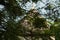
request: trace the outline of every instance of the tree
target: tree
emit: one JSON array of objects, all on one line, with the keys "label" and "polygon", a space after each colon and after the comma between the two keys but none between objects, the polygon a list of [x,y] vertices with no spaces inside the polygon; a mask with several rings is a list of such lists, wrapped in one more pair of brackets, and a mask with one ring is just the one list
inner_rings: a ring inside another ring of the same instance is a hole
[{"label": "tree", "polygon": [[[23,7],[21,5],[19,6],[19,4],[18,3],[17,0],[2,0],[0,2],[1,5],[4,5],[5,8],[4,8],[4,10],[0,11],[0,40],[24,40],[25,39],[25,40],[52,40],[52,36],[56,37],[56,40],[59,40],[59,38],[60,36],[59,36],[59,30],[60,29],[59,26],[60,26],[60,21],[59,20],[60,20],[60,18],[58,18],[59,13],[58,13],[58,10],[57,11],[55,10],[57,7],[55,7],[53,8],[52,4],[49,3],[49,4],[47,4],[48,6],[47,7],[43,7],[39,9],[43,9],[44,8],[45,10],[49,10],[49,12],[48,15],[47,14],[43,14],[43,15],[46,15],[43,17],[48,16],[48,20],[54,19],[52,21],[54,21],[53,25],[51,22],[47,21],[47,18],[44,18],[42,17],[42,14],[37,11],[38,9],[31,9],[28,12],[27,10],[23,9]],[[20,2],[25,7],[25,4],[30,1],[32,1],[32,3],[34,2],[34,3],[37,3],[38,2],[38,0],[19,0]],[[42,0],[39,0],[44,3]],[[52,14],[50,15],[50,14]],[[59,6],[58,6],[59,7]],[[26,12],[27,11],[27,12]],[[51,11],[52,11],[52,12]],[[56,12],[57,12],[57,13]],[[58,24],[58,25],[57,25]],[[57,26],[56,26],[57,25]],[[55,38],[54,39],[55,39]]]}]

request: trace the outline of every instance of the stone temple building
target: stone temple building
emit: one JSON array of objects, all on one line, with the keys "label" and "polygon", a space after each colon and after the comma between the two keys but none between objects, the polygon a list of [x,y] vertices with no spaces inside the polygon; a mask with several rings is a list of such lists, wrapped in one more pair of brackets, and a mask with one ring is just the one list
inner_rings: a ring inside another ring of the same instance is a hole
[{"label": "stone temple building", "polygon": [[[50,35],[49,38],[47,35],[46,37],[47,33],[44,32],[47,30],[49,30],[46,32],[49,32],[50,28],[49,24],[48,23],[45,18],[42,17],[39,12],[35,9],[31,9],[31,10],[27,12],[25,17],[23,19],[22,18],[20,22],[22,26],[24,29],[24,33],[22,34],[29,37],[26,38],[31,38],[27,40],[31,40],[30,39],[32,40],[31,37],[34,38],[36,36],[38,36],[39,40],[40,40],[40,39],[43,40],[45,39],[43,39],[41,39],[43,37],[44,38],[44,35],[45,35],[46,39],[47,40],[51,39],[50,38]],[[43,36],[41,36],[41,35],[42,35]],[[38,39],[37,38],[37,40],[38,40]]]},{"label": "stone temple building", "polygon": [[[41,16],[40,13],[36,9],[32,9],[30,11],[28,11],[28,13],[26,13],[26,16],[21,20],[21,25],[25,27],[30,29],[30,28],[37,28],[37,29],[39,28],[42,29],[42,28],[44,29],[44,28],[48,28],[48,25],[46,19]],[[29,27],[31,27],[29,28]]]}]

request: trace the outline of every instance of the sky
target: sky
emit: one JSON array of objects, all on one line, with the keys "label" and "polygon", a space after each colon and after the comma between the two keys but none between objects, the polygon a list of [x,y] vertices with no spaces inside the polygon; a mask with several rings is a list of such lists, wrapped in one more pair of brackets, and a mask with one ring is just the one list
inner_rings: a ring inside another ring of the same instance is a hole
[{"label": "sky", "polygon": [[[60,0],[45,0],[39,1],[36,3],[35,3],[30,0],[30,2],[27,2],[24,7],[23,5],[22,8],[29,11],[29,10],[34,9],[42,8],[43,9],[39,9],[38,12],[43,14],[47,14],[49,11],[44,8],[41,7],[45,7],[49,6],[45,4],[50,3],[52,6],[53,9],[55,7],[60,5],[58,5],[59,1]],[[60,14],[60,9],[59,8],[57,9]],[[22,5],[21,3],[20,5]],[[56,10],[56,9],[55,8],[55,10]],[[45,16],[44,15],[44,17],[45,17]],[[50,21],[51,21],[51,20],[50,19]],[[53,22],[53,21],[52,20],[52,22]]]},{"label": "sky", "polygon": [[[47,14],[49,11],[48,11],[43,8],[41,7],[46,7],[47,5],[46,4],[48,3],[52,4],[53,8],[54,7],[58,6],[59,0],[45,0],[39,1],[36,3],[35,3],[30,0],[30,2],[27,2],[24,7],[22,4],[22,3],[17,0],[17,3],[18,1],[19,5],[22,5],[21,8],[26,10],[29,11],[31,9],[36,9],[41,8],[43,9],[40,9],[37,11],[43,14]],[[4,6],[2,5],[0,5],[0,10],[1,12],[4,8]],[[20,17],[15,18],[19,20],[20,20]],[[57,10],[59,10],[58,12],[60,13],[60,11],[59,7]],[[60,18],[60,17],[59,16],[59,18]],[[17,21],[17,20],[16,19],[16,21]]]},{"label": "sky", "polygon": [[4,5],[0,5],[0,10],[1,12],[4,8]]},{"label": "sky", "polygon": [[[28,2],[24,5],[26,6],[22,6],[23,9],[28,10],[35,8],[36,9],[40,8],[45,7],[47,3],[49,3],[53,5],[54,6],[59,6],[56,4],[60,1],[58,0],[45,0],[39,1],[36,3],[35,3],[30,0],[30,2]],[[3,5],[0,5],[0,10],[2,11],[4,7]],[[47,13],[45,9],[41,9],[41,12],[44,11],[43,13]],[[22,5],[20,2],[18,3],[21,5]],[[19,0],[17,0],[17,1],[18,1]],[[32,5],[32,3],[33,3],[33,4]]]},{"label": "sky", "polygon": [[[39,1],[36,3],[33,2],[33,5],[32,2],[28,2],[25,5],[27,9],[26,10],[28,10],[31,9],[34,4],[34,6],[37,9],[39,7],[41,8],[41,7],[44,7],[47,3],[51,3],[55,5],[56,4],[55,1],[57,1],[57,0],[52,0],[50,1],[50,0],[48,1],[48,0],[42,0],[42,1]],[[54,3],[55,3],[55,4]]]},{"label": "sky", "polygon": [[[47,5],[45,4],[49,3],[52,4],[53,8],[54,7],[58,6],[59,0],[45,0],[39,1],[36,3],[35,3],[30,0],[30,2],[28,2],[24,5],[26,6],[22,6],[22,8],[29,11],[31,9],[35,9],[42,8],[42,9],[37,10],[43,14],[47,14],[47,10],[45,10],[45,9],[41,7],[46,7]],[[18,4],[22,5],[21,3]]]}]

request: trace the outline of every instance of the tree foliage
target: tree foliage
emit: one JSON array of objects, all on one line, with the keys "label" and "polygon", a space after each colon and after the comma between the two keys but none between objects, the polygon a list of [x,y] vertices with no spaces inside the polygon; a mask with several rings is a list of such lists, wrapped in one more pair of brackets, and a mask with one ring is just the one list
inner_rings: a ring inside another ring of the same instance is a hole
[{"label": "tree foliage", "polygon": [[[35,9],[30,9],[32,10],[25,12],[27,11],[20,6],[22,5],[19,6],[18,2],[15,0],[0,0],[0,4],[3,5],[4,5],[4,10],[0,11],[0,40],[24,40],[24,39],[28,40],[32,39],[30,40],[41,40],[39,39],[44,40],[51,40],[53,39],[49,36],[55,36],[56,38],[56,40],[59,40],[60,38],[60,26],[59,28],[60,24],[60,20],[59,22],[60,18],[58,18],[60,15],[57,11],[59,10],[54,10],[60,6],[56,7],[52,8],[54,7],[50,4],[44,9],[49,10],[49,13],[45,16],[48,16],[48,20],[54,19],[51,21],[54,21],[54,23],[52,23],[48,21],[47,22],[47,18],[43,18],[43,16],[41,19],[41,14],[39,14],[39,12]],[[22,4],[23,5],[27,3],[27,2],[31,0],[20,0],[20,1]],[[40,0],[33,0],[31,1],[37,3],[38,1],[42,1]],[[53,13],[50,12],[51,10],[52,12]],[[45,15],[44,13],[43,15]]]}]

